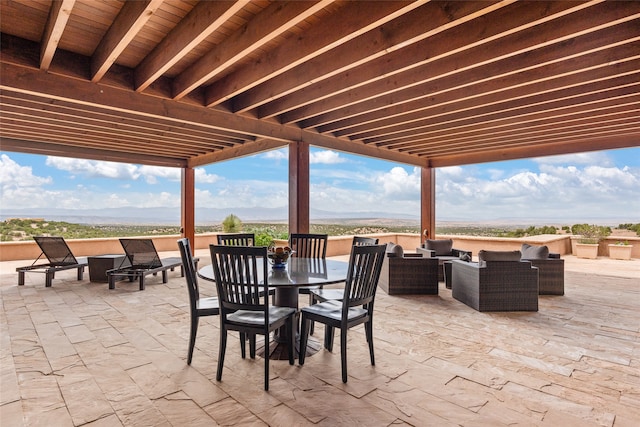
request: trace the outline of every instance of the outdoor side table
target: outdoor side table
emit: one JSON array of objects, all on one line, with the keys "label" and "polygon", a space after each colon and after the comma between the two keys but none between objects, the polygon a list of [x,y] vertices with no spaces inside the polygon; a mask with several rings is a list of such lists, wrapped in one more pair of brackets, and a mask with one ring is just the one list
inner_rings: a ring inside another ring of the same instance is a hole
[{"label": "outdoor side table", "polygon": [[89,270],[90,282],[108,282],[106,271],[111,269],[128,266],[130,264],[125,254],[106,254],[104,255],[91,256],[87,257]]}]

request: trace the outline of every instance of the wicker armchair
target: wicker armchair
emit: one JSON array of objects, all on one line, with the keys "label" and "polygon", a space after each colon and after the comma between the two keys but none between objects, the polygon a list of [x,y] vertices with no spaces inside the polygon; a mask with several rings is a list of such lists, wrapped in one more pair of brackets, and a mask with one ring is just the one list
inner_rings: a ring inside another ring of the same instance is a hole
[{"label": "wicker armchair", "polygon": [[385,258],[383,262],[380,276],[378,284],[388,295],[413,294],[419,294],[438,295],[438,260],[427,256],[421,253],[416,254],[412,253],[405,254],[400,246],[392,244],[388,244]]},{"label": "wicker armchair", "polygon": [[[538,311],[538,269],[528,261],[520,261],[520,251],[515,251],[517,258],[512,261],[488,260],[477,263],[472,263],[456,260],[452,260],[452,297],[478,311]],[[480,251],[479,255],[486,251]]]},{"label": "wicker armchair", "polygon": [[530,261],[532,265],[539,269],[539,295],[564,295],[564,260],[560,258],[560,254],[554,253],[549,253],[547,246],[532,246],[524,243],[521,250],[522,254],[522,260]]},{"label": "wicker armchair", "polygon": [[438,275],[438,281],[445,281],[444,264],[447,261],[464,258],[470,262],[473,252],[459,249],[452,248],[453,243],[452,239],[443,239],[441,240],[426,240],[422,247],[417,250],[418,253],[424,253],[429,257],[433,257],[437,259],[439,264]]}]

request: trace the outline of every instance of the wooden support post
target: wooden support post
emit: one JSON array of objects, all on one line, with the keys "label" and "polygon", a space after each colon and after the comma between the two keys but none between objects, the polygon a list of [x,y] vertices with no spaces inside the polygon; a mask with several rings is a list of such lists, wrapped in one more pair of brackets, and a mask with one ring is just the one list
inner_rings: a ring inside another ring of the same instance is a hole
[{"label": "wooden support post", "polygon": [[195,250],[195,172],[193,168],[189,167],[182,168],[181,185],[181,231],[182,237],[188,238],[191,243],[192,250]]},{"label": "wooden support post", "polygon": [[310,190],[309,177],[309,143],[298,141],[289,144],[289,233],[308,233],[310,220],[310,205],[309,194]]},{"label": "wooden support post", "polygon": [[435,225],[436,221],[435,208],[436,187],[435,180],[435,168],[429,167],[422,167],[421,172],[421,232],[422,230],[421,243],[426,239],[435,239]]}]

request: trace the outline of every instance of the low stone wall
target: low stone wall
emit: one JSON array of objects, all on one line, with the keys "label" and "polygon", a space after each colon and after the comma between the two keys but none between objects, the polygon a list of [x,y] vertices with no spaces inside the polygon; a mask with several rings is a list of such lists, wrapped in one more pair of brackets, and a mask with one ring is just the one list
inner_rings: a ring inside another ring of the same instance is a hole
[{"label": "low stone wall", "polygon": [[[457,249],[471,250],[475,258],[480,250],[519,250],[524,242],[533,245],[547,245],[551,251],[563,255],[574,253],[571,245],[577,238],[570,235],[544,235],[519,238],[505,238],[451,235],[437,235],[438,239],[449,238],[453,239],[453,247]],[[66,241],[76,256],[88,256],[113,253],[123,253],[119,240],[115,238],[97,238],[93,239],[70,239]],[[41,254],[39,248],[34,241],[0,242],[0,261],[33,260]],[[419,234],[401,233],[381,233],[367,236],[379,238],[379,243],[383,244],[391,242],[401,245],[408,252],[412,252],[420,245],[421,241]],[[335,256],[349,254],[353,236],[329,236],[327,248],[327,256]],[[610,237],[600,243],[598,256],[608,256],[608,245],[624,239],[633,245],[632,258],[640,258],[640,237],[626,238],[622,239]],[[179,235],[152,237],[154,244],[159,252],[178,251],[177,242]],[[216,233],[197,234],[193,245],[195,249],[204,249],[217,242]]]}]

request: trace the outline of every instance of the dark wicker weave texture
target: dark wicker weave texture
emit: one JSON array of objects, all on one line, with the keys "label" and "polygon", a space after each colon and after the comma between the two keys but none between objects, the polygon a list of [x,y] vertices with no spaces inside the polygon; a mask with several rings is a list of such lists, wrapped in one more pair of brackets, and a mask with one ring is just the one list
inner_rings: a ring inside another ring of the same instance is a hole
[{"label": "dark wicker weave texture", "polygon": [[533,266],[539,268],[539,295],[564,295],[564,260],[557,258],[549,258],[543,259],[529,260]]},{"label": "dark wicker weave texture", "polygon": [[379,286],[390,295],[409,294],[421,294],[438,295],[438,260],[435,258],[423,257],[422,254],[405,254],[402,258],[387,254],[384,260],[379,281]]},{"label": "dark wicker weave texture", "polygon": [[452,297],[479,311],[538,311],[538,269],[534,267],[527,261],[502,261],[486,262],[485,266],[480,266],[476,263],[470,263],[454,260],[452,264]]}]

